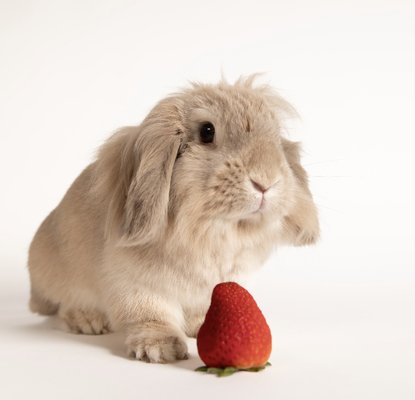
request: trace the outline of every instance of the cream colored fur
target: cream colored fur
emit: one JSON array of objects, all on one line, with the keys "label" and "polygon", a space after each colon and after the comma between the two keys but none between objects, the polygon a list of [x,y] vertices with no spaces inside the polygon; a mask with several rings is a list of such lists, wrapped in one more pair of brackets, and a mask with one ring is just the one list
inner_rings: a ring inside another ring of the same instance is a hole
[{"label": "cream colored fur", "polygon": [[[263,264],[275,246],[285,243],[297,245],[310,244],[317,240],[319,229],[316,209],[308,188],[306,173],[300,164],[299,145],[284,138],[281,132],[281,115],[290,107],[267,86],[255,86],[251,78],[238,80],[233,86],[223,81],[216,85],[193,84],[191,88],[170,96],[156,105],[140,126],[121,129],[102,146],[95,161],[84,170],[71,186],[61,202],[42,223],[31,243],[28,260],[31,282],[30,310],[47,315],[58,314],[72,332],[94,334],[117,330],[125,331],[127,353],[139,359],[152,362],[166,362],[184,358],[187,354],[185,337],[196,335],[208,307],[212,288],[221,281],[237,281]],[[209,120],[216,128],[214,143],[203,144],[199,137],[199,126]],[[251,180],[268,189],[261,208],[262,195]]]}]

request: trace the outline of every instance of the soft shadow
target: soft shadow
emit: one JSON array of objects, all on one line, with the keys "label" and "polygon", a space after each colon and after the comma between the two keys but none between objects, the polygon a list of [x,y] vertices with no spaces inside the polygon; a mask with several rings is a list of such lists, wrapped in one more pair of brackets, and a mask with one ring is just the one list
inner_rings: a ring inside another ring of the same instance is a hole
[{"label": "soft shadow", "polygon": [[[60,342],[74,341],[88,346],[99,347],[105,349],[114,355],[130,362],[135,362],[142,363],[144,362],[127,357],[124,346],[124,336],[121,332],[98,335],[76,334],[64,331],[59,329],[60,323],[58,317],[42,317],[42,320],[37,323],[15,325],[11,328],[17,334],[29,334],[41,340]],[[188,359],[164,365],[193,371],[198,367],[202,365],[202,361],[196,356],[190,355]],[[189,339],[188,343],[192,348],[192,339]]]},{"label": "soft shadow", "polygon": [[190,356],[189,359],[181,361],[176,362],[172,364],[170,364],[181,369],[183,369],[191,371],[195,371],[195,369],[203,365],[203,363],[199,358],[194,356]]},{"label": "soft shadow", "polygon": [[97,335],[76,334],[64,331],[59,329],[59,320],[55,317],[43,317],[39,323],[35,323],[15,326],[13,328],[21,333],[29,333],[36,336],[38,338],[46,339],[49,341],[63,342],[64,341],[73,341],[87,345],[107,349],[112,354],[125,359],[128,360],[125,354],[123,344],[123,337],[122,333],[113,333]]}]

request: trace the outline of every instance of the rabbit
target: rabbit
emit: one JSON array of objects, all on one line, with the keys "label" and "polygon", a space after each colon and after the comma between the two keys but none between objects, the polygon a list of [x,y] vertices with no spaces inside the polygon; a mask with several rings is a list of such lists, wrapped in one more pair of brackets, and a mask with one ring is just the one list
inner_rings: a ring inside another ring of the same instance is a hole
[{"label": "rabbit", "polygon": [[164,363],[188,358],[186,337],[196,337],[210,303],[210,296],[215,284],[226,281],[241,281],[263,264],[276,246],[284,244],[300,246],[315,243],[319,236],[318,212],[310,192],[306,172],[300,163],[300,144],[283,137],[282,117],[291,107],[269,85],[256,85],[254,76],[240,78],[233,85],[222,79],[218,84],[191,83],[188,87],[161,100],[138,126],[126,127],[113,134],[98,150],[96,158],[76,179],[59,204],[40,225],[30,245],[28,263],[31,286],[30,310],[41,315],[57,315],[71,333],[94,334],[119,331],[125,332],[126,355],[146,362]]}]

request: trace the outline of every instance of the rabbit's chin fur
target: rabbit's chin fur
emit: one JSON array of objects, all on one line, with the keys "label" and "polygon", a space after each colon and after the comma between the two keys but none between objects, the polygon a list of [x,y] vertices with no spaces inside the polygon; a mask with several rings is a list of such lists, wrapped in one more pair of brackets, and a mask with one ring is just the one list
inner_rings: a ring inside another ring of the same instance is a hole
[{"label": "rabbit's chin fur", "polygon": [[[71,186],[61,202],[41,224],[30,246],[28,263],[31,281],[30,310],[46,315],[58,314],[68,330],[76,333],[97,334],[118,330],[125,331],[127,355],[150,362],[167,362],[187,357],[186,336],[196,336],[208,307],[213,286],[222,281],[240,281],[251,271],[261,266],[277,244],[301,245],[314,243],[319,233],[317,214],[308,186],[306,173],[300,164],[299,145],[284,138],[281,131],[280,118],[290,107],[267,86],[253,86],[253,78],[239,80],[233,85],[221,81],[218,85],[196,84],[159,102],[139,126],[124,128],[112,136],[99,150],[96,160],[86,168]],[[212,143],[202,143],[200,136],[200,126],[208,121],[216,127]]]}]

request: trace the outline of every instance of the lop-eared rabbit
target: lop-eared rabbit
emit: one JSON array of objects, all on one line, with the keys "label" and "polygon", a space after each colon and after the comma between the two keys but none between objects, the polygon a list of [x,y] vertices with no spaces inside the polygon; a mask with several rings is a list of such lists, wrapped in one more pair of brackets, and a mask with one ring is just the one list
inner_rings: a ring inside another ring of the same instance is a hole
[{"label": "lop-eared rabbit", "polygon": [[320,233],[316,208],[309,190],[306,172],[301,165],[299,144],[283,137],[281,118],[290,106],[267,85],[255,85],[253,77],[239,79],[234,85],[223,81],[216,85],[195,84],[160,101],[150,112],[140,125],[121,129],[107,140],[100,149],[95,160],[82,172],[69,189],[60,203],[41,224],[30,246],[28,263],[31,283],[30,310],[43,315],[57,314],[71,333],[98,334],[121,330],[125,333],[127,354],[138,359],[151,362],[166,362],[187,358],[186,336],[195,337],[209,305],[212,289],[219,282],[240,280],[263,264],[275,246],[282,244],[304,245],[314,243]]}]

